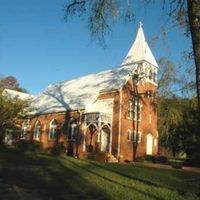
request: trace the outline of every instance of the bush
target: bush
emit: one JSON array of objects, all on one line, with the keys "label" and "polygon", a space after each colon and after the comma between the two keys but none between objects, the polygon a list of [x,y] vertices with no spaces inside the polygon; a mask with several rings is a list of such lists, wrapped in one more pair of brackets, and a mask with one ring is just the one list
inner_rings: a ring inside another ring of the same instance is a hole
[{"label": "bush", "polygon": [[66,149],[64,145],[62,144],[58,144],[49,149],[49,152],[53,155],[59,156],[61,154],[66,152]]},{"label": "bush", "polygon": [[144,157],[145,161],[154,162],[155,158],[153,155],[145,155]]},{"label": "bush", "polygon": [[181,169],[182,169],[183,163],[183,161],[177,160],[170,160],[170,165],[171,163],[172,168]]},{"label": "bush", "polygon": [[93,148],[94,150],[93,145],[88,145],[87,148],[88,153],[89,152],[93,152]]},{"label": "bush", "polygon": [[19,150],[24,151],[37,151],[43,149],[40,147],[42,147],[41,143],[37,141],[25,140],[19,140],[16,144],[16,146]]},{"label": "bush", "polygon": [[135,161],[138,162],[145,162],[145,158],[143,157],[136,157]]},{"label": "bush", "polygon": [[200,167],[200,159],[196,158],[189,158],[185,160],[183,164],[186,166],[189,166]]},{"label": "bush", "polygon": [[154,158],[154,162],[157,163],[164,164],[168,164],[168,160],[166,156],[155,156]]}]

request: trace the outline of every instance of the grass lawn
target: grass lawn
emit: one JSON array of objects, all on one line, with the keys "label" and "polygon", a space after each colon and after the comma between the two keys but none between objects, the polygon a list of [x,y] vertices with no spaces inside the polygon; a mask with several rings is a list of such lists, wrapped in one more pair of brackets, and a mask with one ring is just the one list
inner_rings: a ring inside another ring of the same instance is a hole
[{"label": "grass lawn", "polygon": [[77,199],[88,200],[93,199],[97,200],[116,199],[125,200],[132,199],[136,200],[139,199],[143,200],[150,199],[167,199],[171,200],[182,199],[190,199],[192,200],[199,199],[200,187],[200,174],[194,173],[184,172],[180,170],[169,170],[155,169],[144,167],[134,166],[130,164],[123,164],[101,163],[93,161],[83,160],[79,160],[68,157],[56,157],[44,154],[23,153],[14,149],[0,150],[0,187],[4,185],[4,190],[0,188],[0,199],[4,200],[15,199],[13,200],[22,199]]}]

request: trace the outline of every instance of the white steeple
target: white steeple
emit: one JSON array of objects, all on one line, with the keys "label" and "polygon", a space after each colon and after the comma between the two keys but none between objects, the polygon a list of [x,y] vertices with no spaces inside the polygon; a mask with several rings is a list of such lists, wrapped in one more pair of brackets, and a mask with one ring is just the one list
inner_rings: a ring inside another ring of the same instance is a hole
[{"label": "white steeple", "polygon": [[142,26],[142,22],[139,22],[140,26],[138,30],[136,38],[134,42],[127,55],[122,64],[122,65],[134,63],[142,61],[146,61],[155,66],[156,67],[158,67],[158,65],[147,43],[145,38]]}]

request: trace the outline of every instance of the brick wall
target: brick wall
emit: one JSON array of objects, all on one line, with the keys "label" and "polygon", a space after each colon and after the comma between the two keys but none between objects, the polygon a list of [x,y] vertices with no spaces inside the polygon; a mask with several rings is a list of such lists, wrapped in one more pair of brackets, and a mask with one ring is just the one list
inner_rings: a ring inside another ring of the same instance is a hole
[{"label": "brick wall", "polygon": [[[117,157],[119,153],[123,156],[122,160],[133,160],[133,140],[127,140],[127,131],[131,130],[132,133],[135,129],[135,120],[128,118],[128,101],[133,98],[132,87],[130,79],[123,88],[119,91],[104,92],[100,93],[98,99],[100,100],[113,98],[113,105],[112,130],[112,154]],[[84,157],[86,153],[83,150],[83,140],[84,128],[82,123],[80,129],[80,133],[78,136],[77,144],[75,141],[67,141],[67,125],[71,117],[73,117],[77,123],[79,121],[80,113],[77,111],[69,111],[69,112],[46,114],[37,115],[32,117],[30,121],[31,126],[30,129],[30,139],[33,139],[33,134],[36,121],[40,121],[41,125],[41,136],[40,141],[42,142],[44,150],[50,148],[57,143],[62,143],[68,148],[69,146],[73,147],[73,155],[78,150],[80,157]],[[141,117],[141,121],[139,121],[139,130],[142,135],[141,141],[138,145],[137,152],[137,156],[142,156],[146,154],[147,134],[152,134],[153,139],[158,139],[157,128],[157,114],[155,100],[153,97],[147,97],[145,94],[147,90],[156,91],[156,85],[149,83],[143,84],[139,84],[138,89],[140,96],[140,100],[139,102],[142,106]],[[59,136],[57,140],[49,140],[49,127],[50,123],[54,118],[58,123]],[[158,146],[154,146],[154,140],[153,141],[153,154],[157,154]],[[121,137],[120,142],[120,151],[118,153],[119,139],[119,133]],[[83,114],[81,120],[83,124]],[[120,103],[120,94],[121,96],[121,106]],[[79,147],[76,150],[76,144]],[[121,116],[120,113],[120,105],[121,107]],[[121,130],[120,127],[120,122],[121,124]],[[95,138],[98,136],[96,134]]]}]

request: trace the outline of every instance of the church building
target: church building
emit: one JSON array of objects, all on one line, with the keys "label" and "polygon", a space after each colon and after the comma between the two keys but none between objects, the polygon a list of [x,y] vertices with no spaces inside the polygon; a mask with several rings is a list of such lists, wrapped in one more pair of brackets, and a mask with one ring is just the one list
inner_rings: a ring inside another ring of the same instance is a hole
[{"label": "church building", "polygon": [[85,158],[103,153],[121,161],[128,160],[132,160],[136,157],[147,155],[155,155],[158,151],[157,111],[156,95],[157,91],[157,79],[158,65],[146,41],[143,30],[142,25],[140,25],[134,42],[127,55],[120,66],[113,69],[104,71],[94,74],[87,75],[73,80],[61,82],[49,85],[44,91],[33,98],[31,107],[35,108],[29,114],[27,119],[22,123],[22,138],[36,140],[41,142],[44,149],[48,149],[58,144],[63,144],[66,148],[68,155],[77,156],[81,158]]}]

